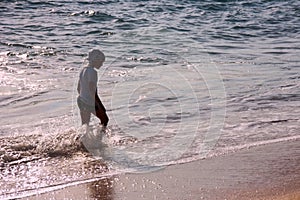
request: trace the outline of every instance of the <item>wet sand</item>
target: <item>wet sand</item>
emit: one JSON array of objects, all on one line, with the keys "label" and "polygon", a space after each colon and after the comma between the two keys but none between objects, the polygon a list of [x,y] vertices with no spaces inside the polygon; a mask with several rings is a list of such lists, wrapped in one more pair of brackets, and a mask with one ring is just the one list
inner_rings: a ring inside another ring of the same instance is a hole
[{"label": "wet sand", "polygon": [[108,177],[89,183],[81,184],[54,191],[25,198],[24,199],[103,199],[111,200],[122,199],[134,200],[147,199],[195,200],[196,199],[232,199],[240,200],[244,199],[289,200],[300,200],[300,139],[292,141],[280,142],[251,148],[242,150],[218,157],[182,164],[170,166],[155,172],[139,174],[124,174]]}]

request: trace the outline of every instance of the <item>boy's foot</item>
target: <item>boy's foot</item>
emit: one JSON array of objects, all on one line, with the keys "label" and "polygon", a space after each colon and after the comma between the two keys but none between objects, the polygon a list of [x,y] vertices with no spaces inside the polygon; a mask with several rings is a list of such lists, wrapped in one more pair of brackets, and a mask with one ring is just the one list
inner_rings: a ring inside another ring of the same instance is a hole
[{"label": "boy's foot", "polygon": [[101,132],[103,133],[108,137],[110,137],[110,133],[109,128],[105,125],[101,124],[99,125],[102,125],[102,129]]}]

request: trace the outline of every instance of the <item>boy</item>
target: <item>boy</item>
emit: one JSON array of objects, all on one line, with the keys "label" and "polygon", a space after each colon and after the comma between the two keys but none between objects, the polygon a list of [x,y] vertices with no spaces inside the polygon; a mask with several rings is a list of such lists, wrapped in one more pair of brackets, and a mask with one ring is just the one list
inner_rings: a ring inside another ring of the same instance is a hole
[{"label": "boy", "polygon": [[99,118],[103,127],[107,126],[109,119],[106,113],[106,110],[102,103],[97,94],[97,83],[98,79],[97,72],[95,69],[99,69],[103,64],[105,57],[103,53],[99,50],[92,50],[88,55],[88,60],[89,64],[81,70],[77,90],[79,95],[77,99],[78,106],[80,110],[82,125],[89,125],[91,114],[92,113]]}]

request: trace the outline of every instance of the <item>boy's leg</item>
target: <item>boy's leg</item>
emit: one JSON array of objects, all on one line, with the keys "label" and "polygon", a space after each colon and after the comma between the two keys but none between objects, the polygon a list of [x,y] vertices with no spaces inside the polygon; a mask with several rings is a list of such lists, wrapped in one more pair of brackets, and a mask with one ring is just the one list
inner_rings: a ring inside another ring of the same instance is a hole
[{"label": "boy's leg", "polygon": [[106,113],[106,110],[99,97],[96,91],[95,96],[95,109],[96,113],[95,113],[98,118],[100,119],[101,123],[103,126],[107,126],[109,119]]},{"label": "boy's leg", "polygon": [[106,111],[102,103],[100,102],[102,101],[98,102],[97,102],[95,107],[96,113],[95,113],[98,118],[100,119],[101,123],[103,126],[107,126],[109,119],[106,113]]},{"label": "boy's leg", "polygon": [[81,119],[82,123],[82,125],[86,124],[89,125],[91,114],[91,113],[85,110],[80,110]]},{"label": "boy's leg", "polygon": [[86,109],[88,108],[85,108],[84,103],[80,100],[79,96],[77,99],[77,103],[80,111],[81,121],[83,126],[85,124],[89,125],[91,114],[91,112]]},{"label": "boy's leg", "polygon": [[98,107],[96,107],[96,116],[100,119],[101,123],[103,126],[107,126],[109,119],[105,111],[102,109]]}]

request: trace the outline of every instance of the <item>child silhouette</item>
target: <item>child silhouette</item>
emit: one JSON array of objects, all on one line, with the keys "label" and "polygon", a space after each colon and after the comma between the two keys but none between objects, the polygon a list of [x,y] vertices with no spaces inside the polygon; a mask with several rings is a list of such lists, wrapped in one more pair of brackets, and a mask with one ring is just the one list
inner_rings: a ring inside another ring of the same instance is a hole
[{"label": "child silhouette", "polygon": [[102,125],[105,127],[107,126],[109,119],[106,113],[106,110],[99,97],[97,93],[97,84],[98,78],[97,71],[94,69],[99,69],[103,64],[105,60],[105,55],[99,50],[91,50],[88,55],[88,60],[89,64],[81,70],[79,77],[78,85],[77,90],[79,95],[77,99],[77,103],[80,110],[80,113],[82,125],[89,125],[91,114],[92,113],[98,118],[100,119]]}]

